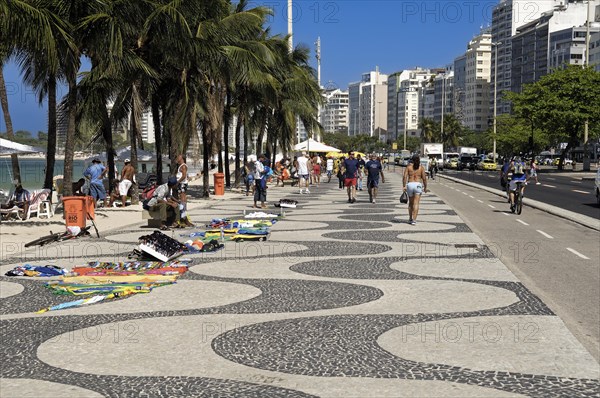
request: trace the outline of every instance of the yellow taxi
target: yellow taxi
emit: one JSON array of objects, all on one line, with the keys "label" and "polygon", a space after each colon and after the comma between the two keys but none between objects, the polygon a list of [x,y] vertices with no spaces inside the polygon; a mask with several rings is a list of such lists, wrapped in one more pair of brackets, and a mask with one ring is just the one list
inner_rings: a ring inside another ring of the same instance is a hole
[{"label": "yellow taxi", "polygon": [[486,159],[479,163],[479,165],[481,170],[487,170],[496,171],[498,167],[497,163],[495,162],[491,159]]},{"label": "yellow taxi", "polygon": [[446,167],[448,167],[450,169],[457,169],[458,167],[458,159],[454,158],[449,161],[448,162]]}]

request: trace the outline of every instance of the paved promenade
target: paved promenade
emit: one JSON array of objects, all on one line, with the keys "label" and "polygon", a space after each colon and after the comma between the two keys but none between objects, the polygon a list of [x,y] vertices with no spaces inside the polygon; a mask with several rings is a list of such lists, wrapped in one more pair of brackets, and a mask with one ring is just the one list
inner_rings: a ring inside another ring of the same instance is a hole
[{"label": "paved promenade", "polygon": [[[285,219],[274,226],[268,242],[227,242],[224,249],[216,253],[185,256],[192,259],[192,268],[173,285],[157,288],[150,293],[81,308],[34,314],[37,309],[72,299],[50,294],[37,279],[0,277],[0,377],[0,397],[248,396],[395,397],[502,397],[506,396],[565,397],[599,396],[599,365],[551,310],[521,283],[449,206],[432,193],[424,195],[417,226],[408,225],[406,206],[399,203],[400,175],[388,173],[376,204],[369,204],[367,191],[360,192],[356,204],[348,204],[345,192],[337,189],[337,180],[312,188],[310,195],[298,195],[297,189],[270,187],[267,195],[270,203],[286,198],[299,200],[300,207],[287,211]],[[101,232],[103,237],[69,241],[3,258],[1,275],[26,259],[29,263],[74,266],[93,260],[124,261],[140,235],[148,233],[136,215],[129,224]],[[189,206],[192,219],[198,226],[218,217],[241,216],[243,210],[251,211],[251,198],[227,193],[227,200]],[[173,234],[177,236],[192,230],[177,230]]]}]

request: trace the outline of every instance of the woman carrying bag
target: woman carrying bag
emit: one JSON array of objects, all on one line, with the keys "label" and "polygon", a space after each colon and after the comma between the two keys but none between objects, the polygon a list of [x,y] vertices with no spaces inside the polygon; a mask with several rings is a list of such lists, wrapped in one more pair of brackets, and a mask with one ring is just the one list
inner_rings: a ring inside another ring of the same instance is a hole
[{"label": "woman carrying bag", "polygon": [[428,192],[427,187],[427,179],[425,169],[420,163],[420,159],[418,155],[414,155],[411,162],[405,169],[403,179],[403,191],[407,193],[409,205],[408,204],[409,224],[416,225],[416,219],[418,214],[421,195],[424,192]]}]

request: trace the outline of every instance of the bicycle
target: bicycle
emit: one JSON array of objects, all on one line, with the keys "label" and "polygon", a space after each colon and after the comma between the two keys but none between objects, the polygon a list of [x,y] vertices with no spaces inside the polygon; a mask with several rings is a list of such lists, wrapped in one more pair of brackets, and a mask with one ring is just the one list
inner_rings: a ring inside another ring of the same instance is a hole
[{"label": "bicycle", "polygon": [[87,231],[91,228],[89,226],[82,229],[80,233],[76,235],[73,235],[67,231],[62,233],[53,233],[50,230],[50,234],[39,238],[25,244],[24,246],[28,247],[36,245],[43,246],[50,243],[57,242],[77,238],[77,237],[90,235],[91,234]]},{"label": "bicycle", "polygon": [[523,182],[521,181],[517,181],[516,184],[516,188],[514,194],[514,204],[511,205],[511,209],[512,213],[516,212],[519,216],[520,215],[522,211],[522,200],[523,196],[522,191]]},{"label": "bicycle", "polygon": [[510,172],[506,174],[506,182],[505,189],[507,196],[507,202],[510,203],[510,182],[512,178],[512,172],[511,174]]}]

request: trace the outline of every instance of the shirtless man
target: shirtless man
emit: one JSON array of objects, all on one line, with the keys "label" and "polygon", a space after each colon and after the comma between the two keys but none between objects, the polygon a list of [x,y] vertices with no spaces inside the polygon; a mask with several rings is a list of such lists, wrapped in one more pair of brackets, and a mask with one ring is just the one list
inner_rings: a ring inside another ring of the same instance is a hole
[{"label": "shirtless man", "polygon": [[119,190],[121,197],[122,204],[121,207],[126,207],[126,202],[127,194],[132,184],[133,179],[135,174],[135,169],[130,163],[130,159],[125,159],[125,165],[122,171],[121,178],[119,185]]}]

